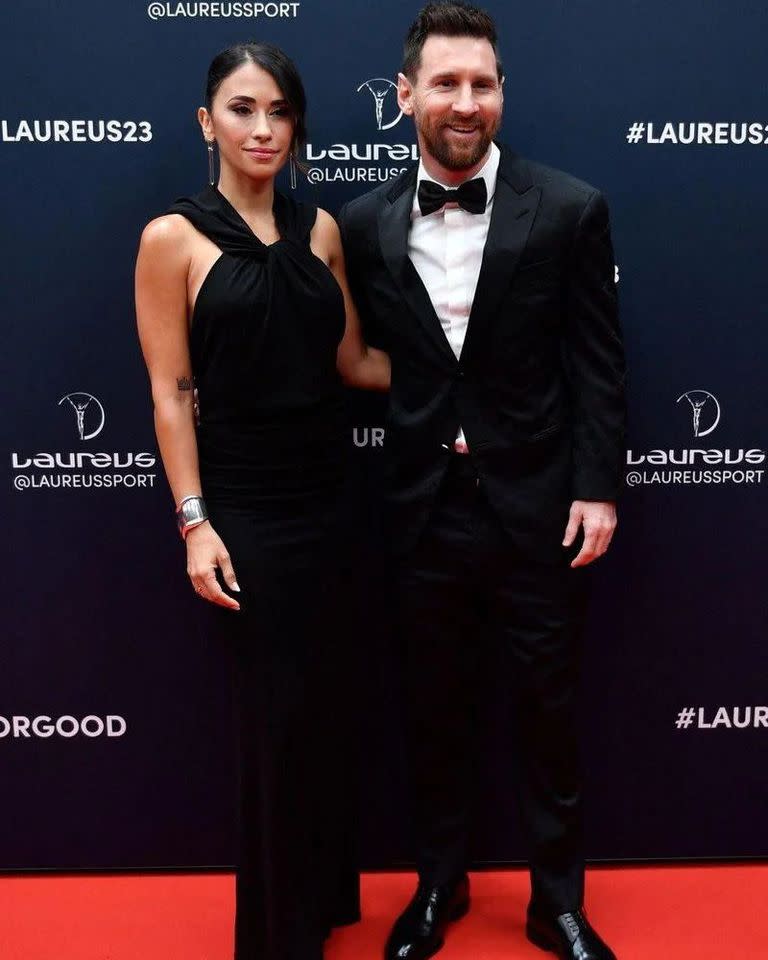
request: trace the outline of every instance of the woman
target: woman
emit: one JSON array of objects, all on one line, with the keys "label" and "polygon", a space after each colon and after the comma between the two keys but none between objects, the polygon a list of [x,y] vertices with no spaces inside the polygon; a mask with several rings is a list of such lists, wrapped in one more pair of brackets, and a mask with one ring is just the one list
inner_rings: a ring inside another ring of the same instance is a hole
[{"label": "woman", "polygon": [[[194,197],[181,199],[144,229],[137,262],[136,297],[140,340],[151,379],[157,437],[187,548],[187,571],[198,595],[217,605],[218,626],[234,641],[240,734],[240,857],[236,893],[235,960],[319,960],[330,926],[359,918],[358,892],[349,839],[351,791],[344,782],[350,759],[344,749],[338,661],[341,545],[347,434],[344,424],[341,380],[362,387],[386,389],[390,380],[388,356],[364,346],[347,284],[338,229],[330,215],[275,191],[275,176],[287,162],[293,164],[305,137],[305,94],[296,68],[279,48],[259,42],[230,46],[213,60],[208,74],[206,104],[197,112],[211,161],[210,185]],[[219,145],[219,186],[213,186],[213,143]],[[195,426],[195,387],[200,422]]]}]

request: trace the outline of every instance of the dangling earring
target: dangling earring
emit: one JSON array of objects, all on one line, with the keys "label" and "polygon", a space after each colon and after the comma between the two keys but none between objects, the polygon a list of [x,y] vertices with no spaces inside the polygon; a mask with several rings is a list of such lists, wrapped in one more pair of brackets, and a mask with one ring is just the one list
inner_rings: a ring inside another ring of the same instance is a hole
[{"label": "dangling earring", "polygon": [[214,186],[215,181],[214,158],[214,141],[212,140],[207,141],[208,159],[208,177],[210,186]]},{"label": "dangling earring", "polygon": [[289,155],[289,176],[291,189],[297,189],[297,166],[293,150]]}]

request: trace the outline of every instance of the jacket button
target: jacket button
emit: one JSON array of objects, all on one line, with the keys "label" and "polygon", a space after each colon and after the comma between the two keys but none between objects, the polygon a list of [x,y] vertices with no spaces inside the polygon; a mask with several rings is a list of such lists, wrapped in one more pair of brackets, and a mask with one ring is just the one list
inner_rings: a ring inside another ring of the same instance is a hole
[{"label": "jacket button", "polygon": [[458,370],[455,375],[455,379],[460,380],[466,379],[465,378],[465,372],[462,370]]}]

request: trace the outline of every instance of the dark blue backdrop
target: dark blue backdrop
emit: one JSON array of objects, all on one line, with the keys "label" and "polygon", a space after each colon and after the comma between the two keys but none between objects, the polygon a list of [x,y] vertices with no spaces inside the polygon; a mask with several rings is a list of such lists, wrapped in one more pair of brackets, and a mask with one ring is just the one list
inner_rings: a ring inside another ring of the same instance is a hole
[{"label": "dark blue backdrop", "polygon": [[[240,5],[184,3],[28,1],[3,8],[0,105],[0,178],[4,188],[0,450],[5,545],[0,654],[0,868],[227,865],[233,861],[233,779],[227,663],[206,639],[203,616],[190,588],[154,441],[148,385],[135,336],[132,275],[140,229],[175,197],[201,189],[207,178],[205,151],[195,117],[209,60],[223,45],[253,36],[279,43],[297,60],[309,91],[312,185],[301,189],[332,210],[402,166],[414,140],[410,120],[397,120],[393,90],[385,96],[381,131],[367,80],[396,77],[401,40],[417,4],[394,0],[384,7],[315,0],[292,4]],[[765,496],[766,247],[768,128],[764,71],[768,10],[756,1],[730,8],[714,0],[511,4],[489,0],[500,29],[507,73],[504,138],[519,151],[583,177],[604,189],[611,205],[623,320],[631,372],[631,453],[619,535],[597,575],[584,695],[589,783],[588,855],[595,858],[766,856],[768,714],[764,551],[768,530]],[[354,593],[361,609],[360,646],[365,666],[363,853],[368,865],[389,865],[407,857],[397,730],[396,665],[388,649],[385,594],[375,544],[380,399],[353,397],[361,492],[360,540],[368,561]],[[483,861],[513,860],[524,855],[508,798],[514,772],[498,723],[489,735],[486,810],[476,852]],[[702,401],[697,435],[692,402]]]}]

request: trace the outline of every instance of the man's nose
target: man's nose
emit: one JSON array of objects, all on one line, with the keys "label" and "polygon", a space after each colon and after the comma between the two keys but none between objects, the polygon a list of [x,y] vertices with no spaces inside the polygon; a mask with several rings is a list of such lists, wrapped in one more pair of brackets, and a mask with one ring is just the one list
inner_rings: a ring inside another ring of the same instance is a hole
[{"label": "man's nose", "polygon": [[457,90],[457,94],[453,104],[454,111],[466,116],[476,113],[479,107],[473,93],[471,84],[467,83],[460,86]]}]

